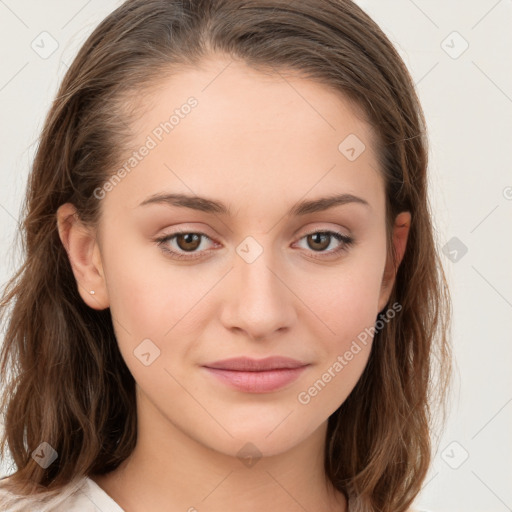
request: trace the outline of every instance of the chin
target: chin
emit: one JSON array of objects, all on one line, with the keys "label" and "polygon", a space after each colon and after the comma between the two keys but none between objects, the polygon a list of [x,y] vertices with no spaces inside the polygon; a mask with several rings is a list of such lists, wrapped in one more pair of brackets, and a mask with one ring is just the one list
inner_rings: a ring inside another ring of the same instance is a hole
[{"label": "chin", "polygon": [[[289,411],[282,415],[279,422],[259,419],[253,417],[252,422],[245,424],[235,423],[231,424],[225,423],[225,428],[233,437],[227,435],[219,435],[214,438],[210,436],[203,441],[213,449],[224,454],[238,458],[249,457],[268,457],[283,454],[298,445],[314,432],[305,431],[302,425],[288,423],[294,414]],[[289,417],[283,421],[289,413]]]},{"label": "chin", "polygon": [[250,467],[262,457],[268,457],[277,456],[290,450],[295,446],[299,444],[302,439],[299,437],[295,439],[289,435],[285,436],[286,442],[278,438],[272,439],[272,436],[266,437],[267,433],[254,432],[248,432],[246,436],[240,436],[230,440],[222,439],[216,444],[210,440],[209,444],[212,449],[231,457],[237,458],[242,463],[248,467]]}]

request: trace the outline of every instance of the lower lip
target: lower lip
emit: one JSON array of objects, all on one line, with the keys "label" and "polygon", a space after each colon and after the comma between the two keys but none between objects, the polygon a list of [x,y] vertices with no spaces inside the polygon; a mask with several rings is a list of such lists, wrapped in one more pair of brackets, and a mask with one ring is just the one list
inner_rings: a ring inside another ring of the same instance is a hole
[{"label": "lower lip", "polygon": [[263,393],[275,391],[284,387],[297,379],[307,366],[296,368],[279,369],[264,371],[239,371],[219,369],[203,367],[217,378],[227,384],[231,387],[241,391],[252,393]]}]

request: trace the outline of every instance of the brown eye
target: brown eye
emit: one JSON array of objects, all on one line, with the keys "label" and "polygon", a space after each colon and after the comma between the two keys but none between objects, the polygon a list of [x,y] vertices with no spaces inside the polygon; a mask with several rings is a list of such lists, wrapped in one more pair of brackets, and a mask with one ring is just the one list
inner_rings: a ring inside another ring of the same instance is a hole
[{"label": "brown eye", "polygon": [[175,235],[177,244],[179,248],[184,251],[192,251],[196,250],[199,246],[201,241],[201,235],[194,233],[187,233],[183,234],[179,234]]},{"label": "brown eye", "polygon": [[307,240],[308,244],[313,250],[320,251],[324,250],[329,246],[332,236],[331,234],[323,232],[318,232],[308,235],[307,236]]},{"label": "brown eye", "polygon": [[[212,251],[204,250],[208,247],[208,243],[215,245],[210,237],[204,233],[198,232],[180,231],[173,234],[163,236],[155,240],[162,251],[174,259],[192,260],[202,258],[208,255]],[[203,242],[207,244],[205,248]]]},{"label": "brown eye", "polygon": [[354,239],[350,236],[334,231],[326,230],[328,231],[317,231],[308,233],[303,236],[300,241],[304,244],[302,248],[307,249],[310,253],[310,257],[317,258],[331,258],[336,257],[350,248],[354,242]]}]

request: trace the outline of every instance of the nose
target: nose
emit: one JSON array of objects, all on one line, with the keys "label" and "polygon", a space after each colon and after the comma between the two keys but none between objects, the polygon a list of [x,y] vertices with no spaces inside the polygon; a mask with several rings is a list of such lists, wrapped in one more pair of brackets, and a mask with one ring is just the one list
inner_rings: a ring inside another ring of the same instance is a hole
[{"label": "nose", "polygon": [[225,299],[222,304],[221,321],[226,329],[242,332],[252,340],[259,341],[270,338],[278,331],[286,331],[293,325],[297,318],[294,302],[296,298],[292,291],[294,287],[288,282],[290,278],[276,264],[275,260],[271,258],[270,251],[264,251],[256,260],[249,263],[236,255],[235,264],[225,283]]}]

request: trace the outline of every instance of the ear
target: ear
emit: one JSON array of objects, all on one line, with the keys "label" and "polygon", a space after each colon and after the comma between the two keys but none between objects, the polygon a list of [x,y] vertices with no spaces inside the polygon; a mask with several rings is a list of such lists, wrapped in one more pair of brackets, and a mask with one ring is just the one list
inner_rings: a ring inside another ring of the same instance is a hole
[{"label": "ear", "polygon": [[105,283],[100,251],[95,234],[90,228],[85,227],[78,217],[75,206],[69,202],[59,207],[56,213],[59,236],[65,248],[76,280],[79,293],[86,304],[90,307],[97,310],[106,309],[109,305],[108,295]]},{"label": "ear", "polygon": [[411,216],[410,212],[405,211],[396,216],[393,228],[392,239],[393,247],[395,255],[395,261],[388,255],[383,276],[379,299],[378,312],[382,311],[388,302],[394,285],[398,268],[403,258],[405,251],[411,223]]}]

